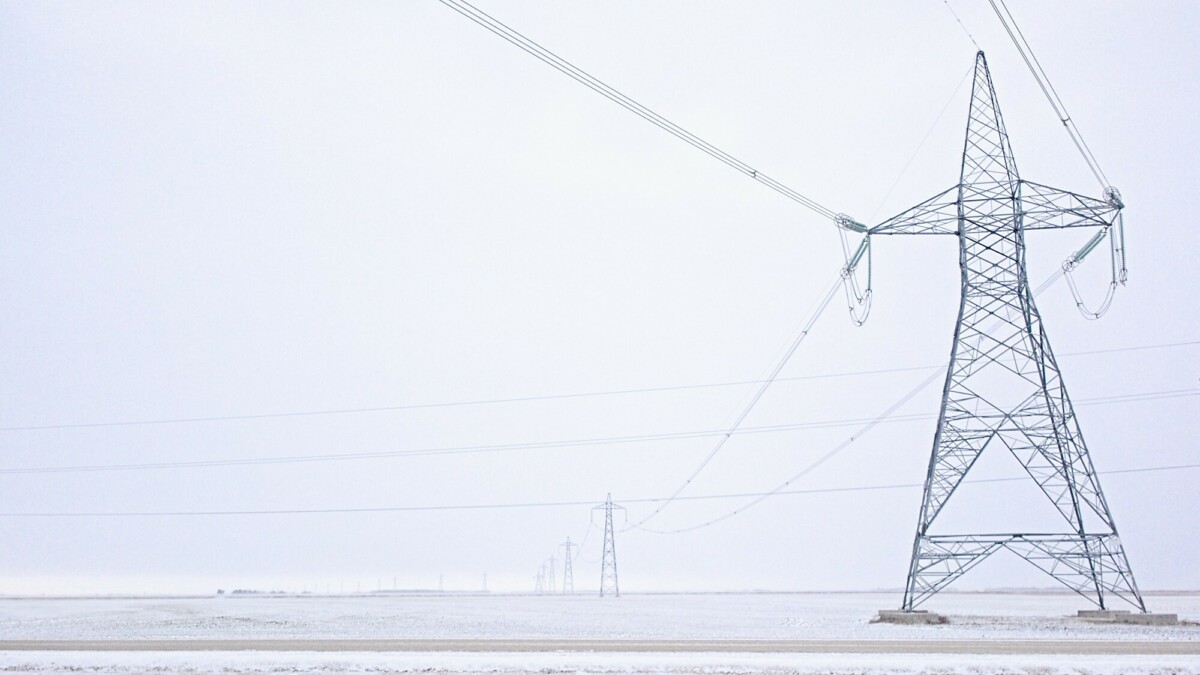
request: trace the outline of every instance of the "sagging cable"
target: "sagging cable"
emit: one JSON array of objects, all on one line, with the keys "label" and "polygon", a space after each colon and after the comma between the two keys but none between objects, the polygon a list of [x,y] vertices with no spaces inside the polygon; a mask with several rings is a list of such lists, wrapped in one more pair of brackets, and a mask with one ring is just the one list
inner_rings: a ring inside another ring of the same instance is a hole
[{"label": "sagging cable", "polygon": [[[835,220],[838,226],[846,262],[841,272],[842,285],[846,296],[848,309],[852,322],[859,327],[865,324],[870,312],[873,294],[872,285],[872,260],[871,241],[867,226],[844,214],[839,214]],[[847,231],[866,234],[852,254],[847,237]],[[866,285],[860,283],[856,270],[865,258],[866,260]]]},{"label": "sagging cable", "polygon": [[[1115,220],[1095,234],[1088,242],[1065,261],[1062,268],[1070,291],[1077,308],[1084,317],[1090,320],[1098,320],[1109,310],[1118,287],[1126,285],[1127,277],[1123,215],[1120,210],[1125,206],[1116,188],[1109,187],[1105,191],[1106,200],[1118,210]],[[1104,298],[1097,310],[1092,310],[1083,299],[1073,276],[1074,270],[1107,238],[1109,243],[1110,257],[1110,281]]]}]

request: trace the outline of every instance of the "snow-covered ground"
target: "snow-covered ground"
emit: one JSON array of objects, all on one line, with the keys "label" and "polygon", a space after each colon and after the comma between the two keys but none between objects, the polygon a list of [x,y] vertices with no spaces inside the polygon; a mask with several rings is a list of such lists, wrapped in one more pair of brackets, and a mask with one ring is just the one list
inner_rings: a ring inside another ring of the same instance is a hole
[{"label": "snow-covered ground", "polygon": [[[896,606],[896,594],[833,593],[827,594],[632,595],[613,600],[586,596],[318,596],[127,599],[0,599],[0,640],[184,639],[461,638],[515,639],[526,638],[759,639],[831,640],[846,639],[1125,640],[1200,641],[1200,624],[1163,627],[1093,624],[1072,617],[1084,601],[1058,594],[941,594],[927,608],[947,614],[952,623],[934,626],[903,626],[868,623],[876,609]],[[888,673],[1200,673],[1200,656],[1149,656],[877,654],[613,653],[445,653],[69,652],[0,651],[0,672],[192,673],[199,672],[254,673],[289,672],[346,673]],[[1153,611],[1178,613],[1183,620],[1200,621],[1200,595],[1158,595],[1147,598]]]},{"label": "snow-covered ground", "polygon": [[[1066,594],[943,594],[930,601],[925,608],[949,615],[951,623],[937,626],[905,626],[868,623],[878,608],[895,608],[901,598],[894,594],[832,593],[824,594],[627,595],[617,599],[588,596],[350,596],[226,597],[175,599],[0,599],[0,639],[64,639],[403,638],[452,638],[841,639],[1072,639],[1105,640],[1200,640],[1200,625],[1166,627],[1095,624],[1072,618],[1077,609],[1089,607],[1083,600]],[[1200,622],[1200,595],[1148,596],[1151,611],[1177,613],[1181,618]]]},{"label": "snow-covered ground", "polygon": [[1062,673],[1098,675],[1200,673],[1200,661],[1195,657],[1095,656],[1005,656],[900,654],[896,655],[856,654],[601,654],[578,653],[490,654],[441,653],[437,654],[381,653],[327,654],[311,653],[264,654],[255,652],[105,653],[0,652],[0,671],[7,673],[153,673],[165,675],[216,672],[229,674],[300,673],[374,674],[395,673],[430,675],[457,673],[501,675],[554,675],[570,673],[615,674],[639,673],[705,675],[745,674],[767,675],[800,673],[806,675],[913,673],[977,675],[1004,674],[1052,675]]}]

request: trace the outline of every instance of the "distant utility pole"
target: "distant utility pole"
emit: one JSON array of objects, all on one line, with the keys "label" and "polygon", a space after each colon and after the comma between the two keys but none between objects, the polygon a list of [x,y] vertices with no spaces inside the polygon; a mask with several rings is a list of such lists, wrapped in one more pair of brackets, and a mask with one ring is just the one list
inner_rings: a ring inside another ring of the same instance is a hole
[{"label": "distant utility pole", "polygon": [[534,591],[535,595],[542,595],[544,591],[544,565],[539,569],[535,577],[535,586]]},{"label": "distant utility pole", "polygon": [[553,554],[547,561],[546,585],[546,589],[549,594],[555,594],[557,591],[557,585],[555,575],[556,560]]},{"label": "distant utility pole", "polygon": [[593,512],[598,509],[603,509],[605,514],[605,521],[600,590],[600,597],[605,597],[606,594],[615,597],[619,597],[619,589],[615,543],[615,537],[613,525],[613,509],[619,509],[624,511],[624,507],[614,505],[610,493],[609,493],[604,504],[593,507]]},{"label": "distant utility pole", "polygon": [[565,556],[562,593],[574,595],[573,576],[572,553],[572,548],[577,548],[577,545],[573,544],[568,536],[565,542],[561,545],[565,550]]}]

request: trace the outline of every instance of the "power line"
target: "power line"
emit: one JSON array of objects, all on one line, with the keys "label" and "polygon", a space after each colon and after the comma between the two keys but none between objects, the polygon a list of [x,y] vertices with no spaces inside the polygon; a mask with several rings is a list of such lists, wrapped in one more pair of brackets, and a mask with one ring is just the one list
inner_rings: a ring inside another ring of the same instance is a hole
[{"label": "power line", "polygon": [[[738,499],[742,498],[784,495],[803,495],[851,492],[864,492],[903,489],[923,488],[924,483],[898,483],[866,486],[855,486],[824,488],[814,488],[768,492],[728,493],[690,497],[681,497],[677,500],[690,500]],[[1200,468],[1200,464],[1169,465],[1111,470],[1096,473],[1104,475],[1157,472]],[[1023,481],[1028,480],[1028,476],[1001,477],[964,480],[963,484],[978,484]],[[645,500],[634,499],[624,501],[637,502]]]},{"label": "power line", "polygon": [[971,33],[967,28],[953,8],[950,4],[948,0],[943,0],[945,5],[959,25],[975,47],[977,51],[982,51],[982,49]]},{"label": "power line", "polygon": [[1108,189],[1111,185],[1066,109],[1065,105],[1059,96],[1004,1],[988,0],[991,6],[1023,60],[1073,142],[1103,189]]},{"label": "power line", "polygon": [[445,5],[554,68],[635,114],[736,170],[824,217],[831,220],[836,218],[835,212],[775,180],[761,173],[752,167],[663,117],[635,100],[616,90],[464,0],[439,0]]},{"label": "power line", "polygon": [[[455,505],[428,505],[348,508],[208,510],[181,511],[37,512],[0,512],[0,518],[112,517],[179,517],[350,514],[402,512],[421,512],[580,507],[594,505],[592,501],[544,501]],[[727,493],[708,495],[679,496],[675,500],[699,501],[763,497],[882,491],[887,490],[921,488],[923,483],[886,484],[775,491],[756,493]],[[1124,469],[1096,472],[1101,475],[1146,473],[1198,469],[1200,464],[1178,464]],[[965,480],[964,483],[989,483],[1028,480],[1027,475],[986,479]],[[624,499],[624,503],[652,503],[666,501],[667,497]]]},{"label": "power line", "polygon": [[[921,421],[935,419],[936,415],[926,413],[902,415],[893,413],[920,390],[921,386],[892,406],[883,415],[873,418],[858,418],[816,421],[740,428],[731,432],[729,428],[573,439],[539,442],[458,446],[404,450],[353,453],[298,455],[203,460],[60,466],[0,469],[0,475],[19,475],[144,470],[188,469],[233,466],[314,463],[410,457],[486,453],[666,441],[721,436],[727,434],[763,434],[854,426]],[[1200,389],[1181,389],[1116,395],[1077,400],[1075,406],[1097,405],[1200,396]],[[860,430],[850,440],[858,439],[866,431]],[[934,372],[930,378],[935,378],[941,374]]]},{"label": "power line", "polygon": [[842,281],[840,272],[830,288],[819,302],[810,317],[773,368],[768,377],[764,380],[738,416],[724,434],[720,436],[712,449],[672,494],[669,498],[645,516],[632,525],[637,527],[655,517],[671,504],[673,499],[681,494],[710,463],[721,450],[753,410],[810,332],[819,318],[835,296]]},{"label": "power line", "polygon": [[[554,394],[380,406],[234,415],[176,417],[155,419],[33,425],[16,425],[0,427],[0,432],[14,432],[140,426],[258,420],[297,417],[307,417],[378,413],[437,408],[518,403],[568,399],[626,395],[756,385],[762,385],[767,379],[730,381]],[[891,368],[833,372],[775,378],[773,382],[803,381],[899,373],[944,368],[946,363]],[[1069,357],[1193,346],[1200,345],[1199,340],[1062,353],[1059,357]]]},{"label": "power line", "polygon": [[[935,371],[878,415],[836,446],[766,493],[761,494],[747,503],[721,515],[688,527],[665,530],[657,530],[641,527],[642,530],[659,534],[679,534],[711,526],[740,514],[760,503],[774,494],[787,488],[795,481],[807,475],[844,450],[889,418],[901,407],[935,381],[940,373]],[[1055,283],[1065,274],[1061,268],[1051,275],[1033,291],[1033,296],[1038,297]]]},{"label": "power line", "polygon": [[931,125],[891,186],[879,203],[871,216],[871,221],[873,222],[902,179],[907,173],[913,162],[919,154],[931,135],[938,126],[949,107],[953,103],[966,80],[974,71],[974,66],[966,71],[960,80]]},{"label": "power line", "polygon": [[924,380],[892,404],[879,415],[868,421],[856,432],[778,485],[773,490],[755,495],[750,501],[721,515],[690,526],[666,530],[638,527],[638,529],[657,534],[680,534],[708,527],[737,516],[787,488],[794,482],[807,475],[821,466],[857,441],[862,436],[868,433],[912,399],[938,378],[940,373],[934,371]]}]

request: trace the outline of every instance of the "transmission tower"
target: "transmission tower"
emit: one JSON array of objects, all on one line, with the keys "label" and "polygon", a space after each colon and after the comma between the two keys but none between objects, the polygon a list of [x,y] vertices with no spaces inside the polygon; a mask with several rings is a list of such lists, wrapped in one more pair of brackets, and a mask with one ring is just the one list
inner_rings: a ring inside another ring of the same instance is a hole
[{"label": "transmission tower", "polygon": [[605,516],[600,592],[600,598],[607,594],[619,598],[619,589],[613,520],[613,510],[618,509],[624,511],[624,507],[614,505],[609,492],[604,504],[593,507],[593,511],[603,509]]},{"label": "transmission tower", "polygon": [[544,591],[544,562],[541,568],[540,567],[535,577],[535,586],[534,591],[535,595],[542,595]]},{"label": "transmission tower", "polygon": [[555,577],[556,558],[552,555],[546,562],[546,580],[545,589],[548,594],[555,594],[557,591],[557,585]]},{"label": "transmission tower", "polygon": [[[957,235],[960,245],[961,303],[915,538],[902,609],[909,612],[1001,548],[1011,551],[1104,609],[1111,594],[1145,611],[1145,605],[1137,587],[1028,284],[1025,262],[1025,231],[1075,227],[1098,227],[1103,229],[1063,267],[1070,269],[1107,235],[1111,237],[1115,265],[1124,252],[1111,229],[1118,223],[1123,204],[1115,188],[1105,188],[1104,199],[1095,199],[1019,178],[984,54],[978,52],[959,184],[869,230],[852,220],[842,225],[869,235],[904,234]],[[983,451],[1007,447],[1065,521],[1066,528],[1046,533],[936,534],[932,526]]]},{"label": "transmission tower", "polygon": [[561,545],[565,550],[562,594],[574,595],[572,549],[577,547],[568,537],[565,542]]}]

